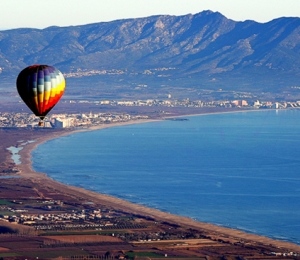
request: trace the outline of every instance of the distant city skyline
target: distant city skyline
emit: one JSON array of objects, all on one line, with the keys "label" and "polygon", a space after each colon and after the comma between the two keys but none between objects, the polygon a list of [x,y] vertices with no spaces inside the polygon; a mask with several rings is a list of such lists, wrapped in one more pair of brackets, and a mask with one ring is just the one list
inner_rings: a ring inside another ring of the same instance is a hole
[{"label": "distant city skyline", "polygon": [[300,17],[300,0],[274,0],[270,1],[252,0],[175,0],[83,0],[53,0],[49,1],[31,0],[0,0],[0,11],[1,17],[0,30],[19,28],[35,28],[42,29],[51,26],[72,26],[132,18],[145,17],[155,15],[183,15],[191,13],[193,14],[201,12],[205,10],[218,11],[228,18],[236,21],[253,20],[260,22],[267,22],[279,17]]}]

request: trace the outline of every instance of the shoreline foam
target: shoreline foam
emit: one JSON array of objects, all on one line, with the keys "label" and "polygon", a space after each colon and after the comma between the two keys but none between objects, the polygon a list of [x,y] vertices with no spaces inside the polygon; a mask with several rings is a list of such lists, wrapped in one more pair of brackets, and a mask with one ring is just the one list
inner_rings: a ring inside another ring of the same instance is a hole
[{"label": "shoreline foam", "polygon": [[[254,234],[239,230],[194,220],[190,218],[171,214],[162,211],[137,204],[108,195],[99,193],[81,188],[60,183],[51,178],[44,173],[35,172],[32,167],[31,152],[39,145],[52,139],[82,132],[101,130],[105,128],[135,124],[153,122],[159,120],[136,120],[134,121],[108,124],[108,125],[95,126],[83,129],[80,129],[63,132],[55,132],[42,137],[37,138],[35,142],[27,143],[19,153],[20,155],[21,164],[16,166],[19,170],[19,175],[23,178],[28,178],[37,183],[43,183],[43,185],[54,187],[58,191],[62,193],[66,193],[76,197],[80,197],[91,202],[97,201],[98,203],[122,210],[128,213],[135,214],[145,215],[153,218],[159,220],[172,222],[192,228],[200,228],[216,236],[220,235],[228,237],[232,237],[244,240],[249,240],[264,244],[273,245],[277,247],[281,247],[288,248],[295,251],[300,252],[300,245],[289,242],[274,239]],[[195,116],[193,115],[182,115],[179,117],[190,116]],[[198,115],[205,115],[210,113],[208,113]]]}]

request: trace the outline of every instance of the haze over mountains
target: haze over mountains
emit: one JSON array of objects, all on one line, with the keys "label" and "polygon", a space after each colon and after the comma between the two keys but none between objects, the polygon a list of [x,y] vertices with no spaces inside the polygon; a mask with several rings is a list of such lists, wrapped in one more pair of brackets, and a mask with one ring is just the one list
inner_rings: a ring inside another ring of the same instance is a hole
[{"label": "haze over mountains", "polygon": [[208,11],[204,11],[195,15],[173,16],[155,16],[143,18],[120,20],[109,22],[67,27],[51,27],[44,29],[19,29],[0,31],[0,64],[2,77],[15,76],[23,68],[32,64],[49,64],[57,67],[70,79],[79,84],[84,77],[86,80],[104,82],[109,86],[119,85],[136,86],[171,86],[201,88],[215,88],[247,90],[282,91],[300,85],[300,18],[279,18],[266,23],[259,23],[252,21],[237,22],[226,18],[220,13]]}]

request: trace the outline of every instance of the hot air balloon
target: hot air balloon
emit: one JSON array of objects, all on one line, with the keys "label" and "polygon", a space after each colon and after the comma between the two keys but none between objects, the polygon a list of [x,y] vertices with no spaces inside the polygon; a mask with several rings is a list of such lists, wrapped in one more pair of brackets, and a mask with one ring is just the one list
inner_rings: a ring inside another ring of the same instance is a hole
[{"label": "hot air balloon", "polygon": [[26,105],[30,108],[33,113],[41,119],[40,126],[42,123],[45,117],[48,113],[56,104],[59,101],[63,94],[65,89],[65,80],[63,75],[60,71],[55,68],[51,66],[45,65],[32,65],[22,70],[17,77],[16,84],[19,95]]}]

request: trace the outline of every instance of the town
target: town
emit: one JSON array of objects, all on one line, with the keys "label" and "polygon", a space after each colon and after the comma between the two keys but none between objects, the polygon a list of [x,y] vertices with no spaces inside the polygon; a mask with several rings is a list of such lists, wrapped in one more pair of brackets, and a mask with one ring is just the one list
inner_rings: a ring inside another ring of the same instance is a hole
[{"label": "town", "polygon": [[[137,112],[139,107],[155,107],[162,110],[161,117],[166,117],[169,115],[164,113],[163,108],[220,108],[226,108],[257,109],[275,109],[300,108],[300,101],[290,102],[255,101],[250,103],[246,100],[218,101],[211,101],[191,100],[188,98],[181,100],[172,100],[170,95],[169,99],[163,100],[150,99],[146,100],[124,100],[120,101],[110,100],[95,101],[85,100],[72,100],[64,101],[65,104],[69,103],[76,106],[89,105],[89,104],[100,107],[105,106],[109,111],[109,107],[136,107]],[[52,128],[88,127],[117,122],[126,122],[131,120],[146,119],[150,119],[150,116],[142,113],[133,115],[125,112],[118,112],[114,113],[110,112],[103,112],[99,113],[90,111],[89,113],[73,113],[51,114],[44,122],[43,127]],[[0,127],[34,127],[38,125],[39,121],[35,115],[27,113],[9,112],[0,112]]]}]

